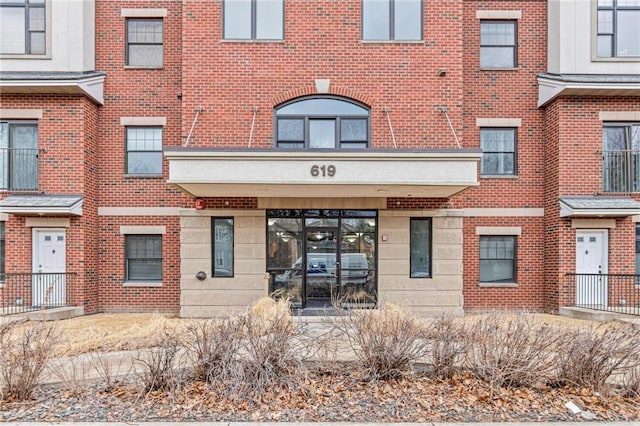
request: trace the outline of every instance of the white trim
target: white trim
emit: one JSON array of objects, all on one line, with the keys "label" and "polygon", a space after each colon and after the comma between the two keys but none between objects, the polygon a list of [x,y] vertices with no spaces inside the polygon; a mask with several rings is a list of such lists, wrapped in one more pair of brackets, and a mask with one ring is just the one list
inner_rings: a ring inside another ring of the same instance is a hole
[{"label": "white trim", "polygon": [[120,117],[120,124],[123,126],[166,126],[166,117]]},{"label": "white trim", "polygon": [[43,109],[0,109],[0,118],[5,119],[42,119],[43,115]]},{"label": "white trim", "polygon": [[183,217],[253,217],[262,216],[266,217],[266,211],[263,209],[208,209],[204,210],[188,209],[180,209],[179,215]]},{"label": "white trim", "polygon": [[632,216],[632,222],[636,223],[640,222],[640,215],[636,215]]},{"label": "white trim", "polygon": [[479,19],[499,19],[497,20],[504,19],[522,19],[522,10],[476,10],[476,18]]},{"label": "white trim", "polygon": [[616,227],[616,223],[615,219],[572,219],[571,223],[571,227],[577,229],[601,229],[605,228],[609,229],[613,229]]},{"label": "white trim", "polygon": [[122,283],[123,287],[162,287],[162,282],[144,282],[130,281],[126,281]]},{"label": "white trim", "polygon": [[476,229],[476,235],[513,235],[520,236],[522,233],[522,227],[516,227],[484,226],[477,226]]},{"label": "white trim", "polygon": [[140,17],[149,18],[158,17],[162,17],[162,18],[167,16],[167,8],[121,8],[121,17],[130,18]]},{"label": "white trim", "polygon": [[29,228],[38,227],[49,228],[53,227],[58,228],[66,228],[70,227],[70,218],[48,218],[30,217],[25,218],[25,227]]},{"label": "white trim", "polygon": [[322,94],[327,94],[329,93],[330,83],[330,79],[316,79],[315,81],[315,85],[317,93]]},{"label": "white trim", "polygon": [[98,207],[98,216],[178,216],[179,214],[180,208],[176,207]]},{"label": "white trim", "polygon": [[6,222],[7,220],[8,222],[9,215],[6,213],[0,213],[0,221]]},{"label": "white trim", "polygon": [[640,121],[640,111],[622,111],[618,112],[610,111],[599,111],[599,119],[602,121]]},{"label": "white trim", "polygon": [[479,287],[482,288],[517,288],[519,284],[509,282],[499,283],[479,282]]},{"label": "white trim", "polygon": [[120,226],[120,234],[124,235],[143,234],[166,234],[166,226]]},{"label": "white trim", "polygon": [[479,127],[521,127],[522,123],[522,118],[476,118],[476,126]]},{"label": "white trim", "polygon": [[465,208],[462,215],[466,217],[476,216],[481,217],[544,217],[544,208],[524,208]]}]

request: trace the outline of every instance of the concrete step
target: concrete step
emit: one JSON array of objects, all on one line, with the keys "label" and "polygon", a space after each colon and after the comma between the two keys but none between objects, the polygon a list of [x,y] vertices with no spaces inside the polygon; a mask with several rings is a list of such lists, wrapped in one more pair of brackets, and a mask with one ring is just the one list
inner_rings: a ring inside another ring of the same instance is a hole
[{"label": "concrete step", "polygon": [[577,319],[579,319],[600,322],[625,321],[634,322],[640,318],[622,313],[605,311],[576,307],[561,307],[559,310],[559,315]]},{"label": "concrete step", "polygon": [[53,321],[72,318],[84,315],[84,307],[57,307],[59,308],[42,309],[9,315],[2,317],[3,320],[24,319],[31,321]]}]

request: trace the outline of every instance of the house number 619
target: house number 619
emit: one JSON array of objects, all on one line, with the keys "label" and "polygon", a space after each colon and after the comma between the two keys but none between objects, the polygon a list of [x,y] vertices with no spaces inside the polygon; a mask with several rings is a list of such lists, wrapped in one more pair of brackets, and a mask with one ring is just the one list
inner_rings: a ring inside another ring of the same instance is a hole
[{"label": "house number 619", "polygon": [[320,176],[325,177],[331,177],[335,176],[336,172],[336,167],[333,165],[313,165],[310,170],[311,176],[316,177]]}]

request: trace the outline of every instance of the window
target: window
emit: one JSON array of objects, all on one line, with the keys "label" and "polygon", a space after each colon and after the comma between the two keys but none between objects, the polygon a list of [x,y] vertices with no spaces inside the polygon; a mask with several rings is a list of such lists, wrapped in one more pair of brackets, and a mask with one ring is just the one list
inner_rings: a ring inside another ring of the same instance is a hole
[{"label": "window", "polygon": [[234,273],[234,222],[233,218],[212,218],[213,224],[212,228],[213,232],[212,238],[213,242],[212,246],[213,260],[213,277],[233,277]]},{"label": "window", "polygon": [[[636,266],[635,270],[637,275],[640,275],[640,225],[636,225],[635,251],[636,256],[635,257],[635,262]],[[636,277],[636,283],[638,283],[640,277]],[[1,264],[0,267],[2,266]]]},{"label": "window", "polygon": [[161,281],[162,277],[162,235],[127,235],[125,237],[126,281]]},{"label": "window", "polygon": [[0,221],[0,282],[4,281],[5,275],[5,222]]},{"label": "window", "polygon": [[480,236],[480,283],[516,283],[516,236]]},{"label": "window", "polygon": [[480,24],[480,68],[515,68],[517,64],[516,59],[516,21],[489,21],[483,20]]},{"label": "window", "polygon": [[223,35],[224,39],[255,40],[282,40],[284,29],[284,0],[225,0],[223,5],[224,25]]},{"label": "window", "polygon": [[514,175],[516,172],[516,128],[484,128],[480,130],[480,142],[483,153],[481,164],[481,175]]},{"label": "window", "polygon": [[38,189],[38,128],[36,123],[22,122],[0,122],[0,190],[23,191],[33,191]]},{"label": "window", "polygon": [[609,192],[640,192],[640,123],[606,123],[603,129],[603,181],[604,191]]},{"label": "window", "polygon": [[410,278],[427,278],[431,277],[431,218],[412,218],[410,221]]},{"label": "window", "polygon": [[620,57],[618,58],[631,57],[640,57],[640,0],[598,0],[597,19],[597,56],[603,58]]},{"label": "window", "polygon": [[421,0],[362,0],[362,36],[363,40],[390,40],[403,41],[422,40],[422,20],[423,12]]},{"label": "window", "polygon": [[22,55],[26,54],[35,55],[44,55],[46,52],[46,19],[45,0],[4,0],[0,2],[0,54],[15,55]]},{"label": "window", "polygon": [[126,127],[126,173],[133,175],[162,175],[162,127]]},{"label": "window", "polygon": [[352,102],[335,98],[308,98],[291,102],[276,109],[276,143],[278,148],[367,148],[369,137],[369,109]]},{"label": "window", "polygon": [[126,47],[126,66],[141,67],[158,68],[163,66],[163,19],[127,19],[126,24],[126,38],[127,42]]}]

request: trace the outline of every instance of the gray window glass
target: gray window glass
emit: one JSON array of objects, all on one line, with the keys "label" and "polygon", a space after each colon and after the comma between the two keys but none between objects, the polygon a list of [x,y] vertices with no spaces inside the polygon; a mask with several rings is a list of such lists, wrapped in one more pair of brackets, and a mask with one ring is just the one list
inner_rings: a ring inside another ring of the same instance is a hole
[{"label": "gray window glass", "polygon": [[481,21],[480,28],[480,68],[512,68],[516,66],[515,54],[516,48],[516,25],[515,21]]},{"label": "gray window glass", "polygon": [[262,0],[256,2],[256,39],[283,39],[284,17],[283,0]]},{"label": "gray window glass", "polygon": [[368,115],[367,109],[356,104],[338,99],[328,98],[314,98],[290,103],[278,109],[278,116],[291,115]]},{"label": "gray window glass", "polygon": [[605,125],[603,129],[603,187],[605,192],[640,192],[640,124],[636,123],[615,123]]},{"label": "gray window glass", "polygon": [[621,57],[636,57],[640,56],[640,10],[636,10],[632,11],[619,11],[618,16],[617,29],[618,27],[617,40],[617,49],[616,56]]},{"label": "gray window glass", "polygon": [[46,53],[45,39],[46,21],[46,11],[44,1],[29,1],[20,0],[16,1],[0,1],[0,54],[27,54],[40,55]]},{"label": "gray window glass", "polygon": [[363,0],[362,5],[362,24],[363,40],[388,40],[390,37],[390,15],[389,0]]},{"label": "gray window glass", "polygon": [[278,119],[278,140],[283,141],[304,141],[304,119]]},{"label": "gray window glass", "polygon": [[5,54],[26,54],[25,12],[25,8],[0,7],[0,53]]},{"label": "gray window glass", "polygon": [[335,135],[336,129],[334,120],[326,120],[309,120],[309,132],[310,148],[336,148]]},{"label": "gray window glass", "polygon": [[516,168],[515,160],[516,144],[516,129],[509,128],[503,129],[480,129],[480,140],[483,157],[481,163],[481,175],[511,175],[515,174]]},{"label": "gray window glass", "polygon": [[162,127],[127,127],[126,132],[127,164],[126,173],[137,175],[162,175]]},{"label": "gray window glass", "polygon": [[426,278],[431,277],[431,218],[412,218],[410,221],[410,278]]},{"label": "gray window glass", "polygon": [[341,142],[362,141],[366,142],[367,138],[367,121],[363,119],[341,119]]},{"label": "gray window glass", "polygon": [[515,273],[516,269],[516,236],[480,236],[480,282],[516,282],[516,277]]},{"label": "gray window glass", "polygon": [[212,234],[212,253],[213,263],[212,267],[213,271],[212,276],[217,277],[233,277],[234,273],[234,218],[213,218]]},{"label": "gray window glass", "polygon": [[163,23],[162,19],[127,19],[127,65],[131,66],[150,67],[162,67],[163,63]]},{"label": "gray window glass", "polygon": [[126,281],[142,281],[146,280],[153,281],[160,281],[162,278],[162,235],[125,235]]},{"label": "gray window glass", "polygon": [[363,40],[422,40],[422,0],[362,0],[362,36]]},{"label": "gray window glass", "polygon": [[223,6],[224,10],[223,37],[226,39],[245,39],[280,40],[284,38],[284,0],[225,0]]}]

